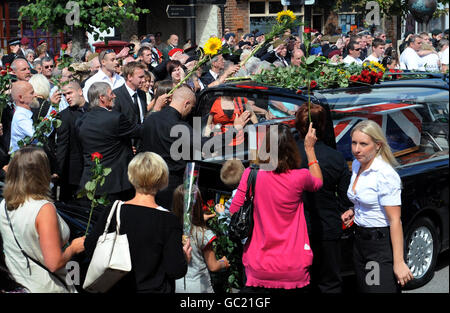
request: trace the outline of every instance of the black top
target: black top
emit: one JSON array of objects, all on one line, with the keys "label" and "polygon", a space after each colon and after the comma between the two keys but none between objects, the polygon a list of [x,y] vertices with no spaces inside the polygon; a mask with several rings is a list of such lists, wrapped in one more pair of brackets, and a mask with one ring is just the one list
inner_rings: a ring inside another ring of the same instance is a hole
[{"label": "black top", "polygon": [[84,186],[87,181],[91,179],[91,170],[93,163],[91,159],[91,153],[98,152],[103,155],[102,163],[105,168],[111,168],[111,173],[107,176],[103,186],[98,186],[96,193],[98,195],[105,193],[111,194],[125,191],[133,188],[128,180],[128,176],[127,172],[129,163],[133,157],[133,153],[131,143],[131,138],[138,138],[142,137],[142,125],[132,124],[124,114],[116,111],[109,111],[101,107],[93,107],[76,120],[75,125],[76,133],[82,149],[83,157],[83,169],[80,182],[80,186]]},{"label": "black top", "polygon": [[56,144],[56,156],[58,173],[63,183],[75,185],[79,185],[83,168],[83,158],[81,145],[76,134],[75,124],[78,118],[82,116],[88,106],[87,102],[83,107],[75,106],[70,106],[60,112],[59,117],[61,121],[61,125],[56,130],[57,137]]},{"label": "black top", "polygon": [[[186,159],[190,159],[192,155],[192,138],[193,132],[192,128],[187,122],[183,120],[181,115],[177,110],[170,106],[166,106],[161,111],[151,114],[145,119],[143,130],[144,134],[152,134],[144,136],[143,141],[142,150],[156,153],[164,159],[168,166],[171,175],[183,175],[187,160]],[[182,155],[187,156],[187,158],[178,160],[174,160],[171,156],[171,147],[177,140],[180,144],[176,150]],[[170,135],[171,131],[174,126],[181,127],[189,133],[180,134],[176,132],[176,138]],[[183,140],[183,144],[181,146],[180,138],[187,139]],[[190,151],[186,151],[187,147]]]},{"label": "black top", "polygon": [[[351,207],[353,207],[353,203],[347,198],[347,190],[350,183],[351,175],[348,165],[343,156],[340,152],[328,146],[323,141],[317,141],[315,145],[315,153],[321,169],[323,178],[323,187],[315,193],[305,192],[304,206],[305,208],[305,215],[311,224],[311,234],[313,239],[322,240],[332,240],[339,239],[342,233],[342,227],[341,214]],[[308,162],[304,148],[304,144],[303,140],[296,140],[301,154],[302,160],[301,168],[308,168]]]},{"label": "black top", "polygon": [[[113,287],[109,292],[144,293],[172,293],[175,289],[175,280],[184,277],[187,271],[187,262],[183,253],[182,240],[182,225],[173,213],[149,207],[127,204],[123,204],[121,210],[121,234],[127,234],[129,245],[132,266],[132,270]],[[104,211],[92,231],[87,237],[85,241],[86,256],[91,259],[98,239],[103,232],[110,209]],[[114,214],[108,232],[116,231],[116,217]]]}]

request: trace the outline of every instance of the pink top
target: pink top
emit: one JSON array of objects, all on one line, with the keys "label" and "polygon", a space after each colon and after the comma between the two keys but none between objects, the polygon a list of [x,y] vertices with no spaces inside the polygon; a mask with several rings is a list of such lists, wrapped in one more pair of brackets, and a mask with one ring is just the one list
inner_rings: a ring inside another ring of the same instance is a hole
[{"label": "pink top", "polygon": [[[304,287],[310,283],[309,268],[312,263],[313,255],[309,243],[302,199],[302,191],[316,191],[322,187],[322,181],[312,176],[308,169],[295,169],[282,174],[277,174],[273,172],[260,170],[258,172],[255,188],[254,209],[254,226],[251,239],[244,247],[243,260],[247,278],[247,286],[290,289]],[[250,168],[247,168],[244,172],[237,191],[230,207],[230,213],[235,214],[244,202]]]}]

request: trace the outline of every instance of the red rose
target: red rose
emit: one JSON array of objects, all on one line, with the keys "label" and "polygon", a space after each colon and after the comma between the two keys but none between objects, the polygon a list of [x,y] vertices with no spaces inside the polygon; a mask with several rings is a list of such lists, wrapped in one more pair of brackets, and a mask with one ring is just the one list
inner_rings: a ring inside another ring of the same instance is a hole
[{"label": "red rose", "polygon": [[203,206],[202,208],[204,212],[209,212],[209,207],[207,205],[203,205]]},{"label": "red rose", "polygon": [[299,95],[303,93],[302,90],[298,89],[300,90],[296,90],[298,91],[295,93]]},{"label": "red rose", "polygon": [[67,49],[67,45],[66,44],[62,44],[61,46],[61,50],[65,51]]},{"label": "red rose", "polygon": [[5,76],[7,73],[7,71],[5,70],[1,70],[0,74],[1,76]]},{"label": "red rose", "polygon": [[361,76],[365,77],[369,75],[370,72],[368,70],[364,70],[361,72]]},{"label": "red rose", "polygon": [[56,110],[52,110],[50,113],[51,118],[52,117],[55,117],[57,115],[57,111]]},{"label": "red rose", "polygon": [[10,67],[10,63],[5,63],[5,67],[8,68]]},{"label": "red rose", "polygon": [[379,72],[378,75],[378,79],[381,79],[383,77],[384,73],[383,72]]},{"label": "red rose", "polygon": [[389,72],[392,73],[396,73],[396,70],[394,69],[389,69]]},{"label": "red rose", "polygon": [[211,198],[211,200],[208,200],[207,203],[208,207],[210,207],[214,206],[214,202]]},{"label": "red rose", "polygon": [[310,84],[310,88],[312,88],[312,89],[316,87],[317,87],[317,82],[314,80],[312,80]]},{"label": "red rose", "polygon": [[96,159],[101,160],[103,157],[103,155],[98,152],[95,152],[91,154],[91,161],[94,161]]},{"label": "red rose", "polygon": [[304,33],[311,33],[311,28],[309,27],[305,27],[304,29]]},{"label": "red rose", "polygon": [[350,78],[351,81],[357,81],[358,80],[358,76],[354,75],[353,74]]},{"label": "red rose", "polygon": [[320,76],[324,76],[326,74],[323,72],[324,71],[320,72]]}]

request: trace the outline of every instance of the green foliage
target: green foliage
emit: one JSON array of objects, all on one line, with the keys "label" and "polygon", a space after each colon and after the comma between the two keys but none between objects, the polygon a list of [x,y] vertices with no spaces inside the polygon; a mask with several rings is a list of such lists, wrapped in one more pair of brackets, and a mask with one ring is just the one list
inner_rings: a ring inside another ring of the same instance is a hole
[{"label": "green foliage", "polygon": [[[239,289],[243,287],[242,282],[240,278],[243,277],[242,258],[242,252],[238,244],[230,239],[228,236],[228,226],[224,221],[226,219],[220,219],[216,216],[208,220],[207,225],[216,235],[217,239],[213,241],[212,245],[216,255],[216,258],[219,259],[226,256],[231,266],[227,269],[225,274],[227,277],[225,284],[226,291],[230,293],[232,288]],[[212,202],[206,209],[204,206],[204,210],[208,210],[212,213],[214,213],[214,205]]]},{"label": "green foliage", "polygon": [[[53,109],[48,117],[40,117],[38,122],[33,125],[34,129],[34,133],[32,137],[27,136],[23,139],[18,141],[17,145],[21,148],[25,146],[29,145],[36,141],[35,145],[43,147],[48,141],[48,137],[52,131],[56,128],[60,127],[61,121],[55,109]],[[40,109],[42,109],[44,105],[42,103]],[[53,103],[51,107],[56,107]],[[39,111],[39,116],[41,113]]]},{"label": "green foliage", "polygon": [[1,120],[3,111],[7,104],[10,98],[10,94],[6,91],[10,90],[12,82],[13,77],[12,75],[11,77],[9,63],[7,66],[5,63],[5,67],[0,67],[0,122]]},{"label": "green foliage", "polygon": [[91,169],[91,180],[85,183],[83,190],[80,191],[77,196],[79,198],[86,196],[91,202],[91,208],[87,225],[85,235],[89,234],[88,233],[91,219],[94,208],[100,205],[104,206],[108,204],[107,196],[108,195],[104,194],[100,196],[96,195],[98,185],[102,186],[104,184],[106,176],[108,176],[111,172],[111,168],[106,168],[101,164],[101,160],[103,156],[97,152],[92,154],[91,158],[94,163]]},{"label": "green foliage", "polygon": [[[149,10],[136,7],[136,0],[94,0],[76,1],[79,5],[79,25],[68,25],[65,18],[72,13],[72,9],[66,9],[67,0],[28,0],[28,5],[20,7],[19,12],[21,15],[19,20],[28,19],[31,21],[33,29],[45,29],[53,33],[62,31],[67,32],[71,32],[73,27],[82,29],[93,34],[95,40],[101,39],[99,33],[107,30],[111,27],[121,28],[124,21],[128,19],[136,21],[139,19],[139,14],[148,14]],[[99,32],[95,31],[97,27]]]},{"label": "green foliage", "polygon": [[[380,13],[389,16],[396,16],[405,17],[409,13],[408,4],[408,0],[376,0],[380,6]],[[368,0],[355,0],[351,1],[347,0],[337,0],[335,3],[335,9],[340,10],[345,4],[349,4],[351,9],[365,13],[365,6]],[[448,10],[446,9],[441,10],[437,9],[433,17],[438,17],[442,15],[448,14]],[[441,4],[444,6],[449,3],[449,0],[437,0],[437,4]]]}]

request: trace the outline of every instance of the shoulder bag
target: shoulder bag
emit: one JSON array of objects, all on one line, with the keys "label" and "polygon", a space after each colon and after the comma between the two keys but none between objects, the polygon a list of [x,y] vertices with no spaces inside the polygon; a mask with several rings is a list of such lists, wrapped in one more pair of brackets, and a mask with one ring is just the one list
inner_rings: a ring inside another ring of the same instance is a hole
[{"label": "shoulder bag", "polygon": [[5,209],[5,214],[7,218],[10,228],[16,243],[19,248],[24,256],[27,262],[27,267],[29,271],[30,276],[31,274],[31,268],[29,262],[29,260],[31,260],[36,264],[49,273],[51,277],[53,277],[59,281],[64,287],[68,292],[73,292],[62,278],[56,274],[52,272],[44,265],[37,260],[33,258],[24,251],[18,241],[15,235],[13,228],[12,223],[9,216],[6,204],[6,199],[4,207]]},{"label": "shoulder bag", "polygon": [[251,165],[251,169],[248,177],[246,194],[244,203],[236,213],[231,216],[231,220],[229,226],[229,234],[231,238],[241,241],[246,238],[250,238],[252,233],[253,227],[253,201],[255,193],[255,187],[258,170],[258,167],[255,165]]},{"label": "shoulder bag", "polygon": [[[94,293],[99,292],[106,292],[131,270],[132,267],[128,241],[126,234],[119,235],[120,225],[120,212],[123,201],[117,200],[112,207],[105,226],[104,232],[99,238],[91,260],[87,272],[83,287],[86,291]],[[115,232],[107,233],[108,229],[117,207],[116,217],[117,225]]]}]

